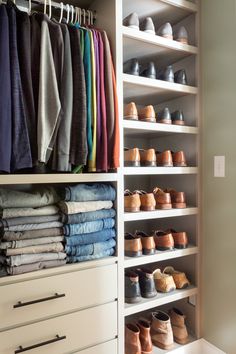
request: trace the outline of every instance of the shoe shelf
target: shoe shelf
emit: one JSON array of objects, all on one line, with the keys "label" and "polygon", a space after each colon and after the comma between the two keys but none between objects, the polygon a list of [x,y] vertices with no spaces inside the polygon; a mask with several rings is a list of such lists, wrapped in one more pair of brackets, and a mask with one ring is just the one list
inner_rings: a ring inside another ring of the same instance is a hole
[{"label": "shoe shelf", "polygon": [[200,352],[193,352],[192,349],[192,342],[193,344],[196,340],[196,337],[195,337],[190,334],[189,333],[188,339],[188,343],[184,345],[177,344],[175,341],[173,347],[171,350],[164,350],[159,348],[155,346],[153,346],[153,349],[152,354],[163,354],[167,353],[176,354],[195,354],[193,353],[204,354],[199,351]]},{"label": "shoe shelf", "polygon": [[156,137],[158,137],[173,134],[190,134],[197,135],[199,131],[200,130],[196,127],[186,126],[162,124],[158,123],[151,123],[139,121],[135,121],[125,120],[123,122],[124,133],[126,137],[132,137],[139,136],[143,137],[145,135],[152,135]]},{"label": "shoe shelf", "polygon": [[176,217],[183,216],[194,215],[198,214],[198,208],[196,207],[187,207],[189,208],[181,209],[160,210],[150,211],[145,211],[130,213],[124,213],[124,221],[126,222],[131,221],[148,220],[164,218]]},{"label": "shoe shelf", "polygon": [[198,174],[198,168],[196,167],[125,167],[124,170],[124,175],[130,176],[131,175],[179,175],[190,174],[188,175],[194,174]]},{"label": "shoe shelf", "polygon": [[124,96],[127,101],[133,101],[139,104],[147,104],[147,97],[149,103],[157,104],[180,97],[188,95],[198,95],[198,88],[196,87],[167,82],[160,80],[146,78],[144,77],[131,75],[127,74],[123,74]]},{"label": "shoe shelf", "polygon": [[142,299],[139,303],[133,304],[125,304],[125,311],[124,309],[125,316],[128,316],[144,311],[160,306],[176,301],[192,296],[198,295],[198,291],[197,287],[193,286],[190,286],[186,289],[180,290],[176,290],[166,294],[162,293],[158,293],[156,297],[150,299],[146,299],[142,298]]},{"label": "shoe shelf", "polygon": [[125,268],[128,268],[135,267],[143,265],[162,261],[167,260],[174,259],[187,256],[192,255],[198,254],[199,248],[193,245],[189,245],[188,248],[184,249],[175,249],[171,251],[156,251],[156,254],[152,255],[146,255],[139,257],[125,257]]},{"label": "shoe shelf", "polygon": [[[124,61],[134,58],[138,59],[144,57],[149,57],[149,59],[153,57],[158,57],[158,61],[159,65],[163,64],[168,65],[183,59],[188,56],[198,54],[198,48],[194,46],[183,44],[177,41],[171,40],[160,36],[154,35],[123,26],[122,30],[123,34],[124,57]],[[142,51],[140,50],[140,46],[142,46]]]}]

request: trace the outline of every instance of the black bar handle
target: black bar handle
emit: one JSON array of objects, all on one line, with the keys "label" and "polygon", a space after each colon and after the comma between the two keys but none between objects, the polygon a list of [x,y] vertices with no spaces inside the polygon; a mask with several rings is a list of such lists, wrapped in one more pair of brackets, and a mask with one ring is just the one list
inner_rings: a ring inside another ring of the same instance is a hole
[{"label": "black bar handle", "polygon": [[66,339],[66,336],[62,336],[56,335],[57,336],[53,339],[40,343],[27,347],[24,348],[21,346],[18,347],[20,348],[15,351],[15,354],[19,354],[23,352],[24,352],[34,349],[51,344],[56,342],[61,341]]},{"label": "black bar handle", "polygon": [[31,305],[47,301],[49,301],[64,297],[67,295],[63,294],[60,294],[56,293],[56,294],[50,297],[48,297],[32,301],[26,302],[24,302],[24,303],[20,301],[12,307],[14,308],[14,309],[22,307]]}]

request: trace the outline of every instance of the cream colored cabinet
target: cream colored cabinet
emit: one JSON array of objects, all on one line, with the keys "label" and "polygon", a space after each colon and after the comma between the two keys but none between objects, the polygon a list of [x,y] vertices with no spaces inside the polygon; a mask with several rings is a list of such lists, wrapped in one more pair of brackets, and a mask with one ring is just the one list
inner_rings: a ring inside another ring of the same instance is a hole
[{"label": "cream colored cabinet", "polygon": [[117,340],[113,340],[93,347],[74,353],[75,354],[118,354],[117,347]]}]

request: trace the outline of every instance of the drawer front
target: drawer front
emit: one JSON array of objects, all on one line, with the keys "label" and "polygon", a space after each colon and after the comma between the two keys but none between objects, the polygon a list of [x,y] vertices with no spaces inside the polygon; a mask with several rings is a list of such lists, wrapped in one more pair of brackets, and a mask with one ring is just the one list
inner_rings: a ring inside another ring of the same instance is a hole
[{"label": "drawer front", "polygon": [[117,354],[117,340],[115,340],[102,344],[89,348],[85,350],[80,351],[73,354]]},{"label": "drawer front", "polygon": [[115,264],[106,266],[83,270],[54,276],[45,278],[37,279],[15,284],[8,285],[0,287],[0,329],[8,329],[14,326],[24,324],[57,315],[63,314],[70,311],[87,308],[114,301],[117,297],[117,267]]},{"label": "drawer front", "polygon": [[59,317],[14,329],[0,333],[0,354],[20,354],[20,346],[22,346],[23,350],[29,348],[23,353],[32,354],[68,354],[72,352],[78,352],[84,348],[95,346],[99,343],[103,343],[115,339],[117,335],[117,302],[113,302],[108,304],[85,310],[80,311],[75,313]]}]

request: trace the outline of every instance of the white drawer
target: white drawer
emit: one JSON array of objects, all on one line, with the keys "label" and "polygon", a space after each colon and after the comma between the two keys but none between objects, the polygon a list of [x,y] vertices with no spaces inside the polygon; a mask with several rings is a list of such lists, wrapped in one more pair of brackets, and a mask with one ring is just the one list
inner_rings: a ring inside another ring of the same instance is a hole
[{"label": "white drawer", "polygon": [[[17,354],[20,349],[20,345],[24,349],[39,345],[41,345],[23,352],[29,354],[66,354],[78,351],[84,348],[95,346],[99,343],[103,343],[115,339],[117,335],[117,302],[107,304],[59,317],[14,329],[0,333],[0,354]],[[56,339],[56,336],[59,336],[58,341],[51,343],[49,342]],[[113,354],[113,352],[108,352],[105,354]],[[106,353],[101,351],[101,353]]]},{"label": "white drawer", "polygon": [[117,354],[117,340],[113,340],[106,343],[95,346],[75,353],[73,354]]},{"label": "white drawer", "polygon": [[[42,278],[4,286],[0,286],[0,329],[8,329],[12,327],[66,313],[67,312],[87,308],[114,301],[117,297],[117,265],[113,264],[95,268],[82,270],[74,272],[62,274],[50,277]],[[18,302],[25,305],[20,307],[13,307],[18,306]],[[35,303],[33,301],[41,301]]]}]

